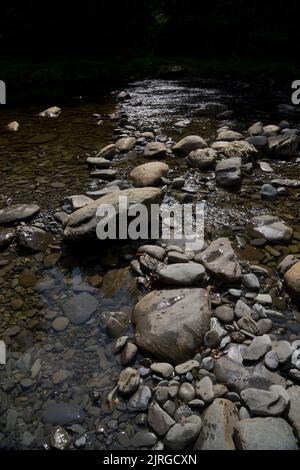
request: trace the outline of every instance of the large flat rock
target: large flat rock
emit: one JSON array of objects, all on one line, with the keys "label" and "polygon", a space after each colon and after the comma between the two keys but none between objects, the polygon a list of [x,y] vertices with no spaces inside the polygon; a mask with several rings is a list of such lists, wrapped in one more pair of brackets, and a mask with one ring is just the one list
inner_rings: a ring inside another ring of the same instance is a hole
[{"label": "large flat rock", "polygon": [[132,320],[136,327],[136,342],[139,347],[156,358],[176,364],[181,363],[191,358],[203,343],[203,337],[210,326],[210,322],[211,312],[209,302],[209,294],[205,289],[197,288],[185,289],[173,289],[150,292],[136,305],[133,314]]}]

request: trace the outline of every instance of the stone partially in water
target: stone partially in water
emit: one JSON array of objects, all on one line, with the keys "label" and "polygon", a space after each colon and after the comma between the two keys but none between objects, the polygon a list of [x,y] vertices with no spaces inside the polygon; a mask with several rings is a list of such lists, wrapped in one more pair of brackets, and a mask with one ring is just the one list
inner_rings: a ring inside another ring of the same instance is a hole
[{"label": "stone partially in water", "polygon": [[116,148],[122,153],[128,152],[129,151],[133,149],[136,144],[136,138],[132,137],[126,137],[118,140],[115,145],[116,145]]},{"label": "stone partially in water", "polygon": [[8,224],[27,219],[34,216],[40,211],[40,207],[35,204],[18,204],[16,205],[12,205],[4,208],[0,210],[0,224]]},{"label": "stone partially in water", "polygon": [[196,168],[204,170],[208,170],[213,168],[216,161],[217,152],[210,148],[206,148],[208,149],[198,149],[191,152],[186,159],[187,164],[189,168]]},{"label": "stone partially in water", "polygon": [[230,242],[228,238],[221,238],[212,242],[208,248],[195,257],[195,261],[203,264],[209,273],[224,282],[231,283],[239,282],[241,280],[242,272],[237,257],[233,250]]},{"label": "stone partially in water", "polygon": [[293,297],[298,301],[300,301],[300,261],[299,261],[291,267],[286,273],[284,277],[284,280],[287,287]]},{"label": "stone partially in water", "polygon": [[70,403],[65,403],[61,402],[56,404],[46,405],[43,414],[43,418],[44,422],[56,425],[65,425],[77,423],[81,422],[85,419],[85,414],[83,410],[78,406]]},{"label": "stone partially in water", "polygon": [[268,150],[270,155],[276,157],[287,158],[296,157],[299,145],[299,140],[298,136],[277,135],[275,136],[269,137],[268,142]]},{"label": "stone partially in water", "polygon": [[36,227],[26,225],[28,226],[23,226],[18,230],[17,235],[18,244],[23,248],[28,249],[32,251],[44,251],[48,246],[51,243],[52,239],[51,235],[44,231]]},{"label": "stone partially in water", "polygon": [[62,306],[65,316],[73,323],[78,325],[83,323],[89,320],[92,315],[96,310],[98,306],[98,302],[97,299],[88,293],[82,292],[81,294],[75,295],[66,301]]},{"label": "stone partially in water", "polygon": [[61,113],[62,109],[56,106],[53,106],[39,113],[39,116],[44,117],[53,118],[57,118]]},{"label": "stone partially in water", "polygon": [[166,147],[163,143],[157,142],[147,143],[144,149],[144,157],[149,159],[154,158],[162,158],[166,157],[167,152],[167,148]]},{"label": "stone partially in water", "polygon": [[15,237],[15,231],[14,229],[6,228],[0,230],[0,249],[6,248],[7,247],[11,244]]},{"label": "stone partially in water", "polygon": [[240,185],[242,180],[241,169],[241,158],[228,158],[227,160],[223,160],[218,163],[216,167],[216,181],[219,186],[226,188],[235,187]]},{"label": "stone partially in water", "polygon": [[110,160],[100,157],[88,157],[86,161],[86,162],[89,166],[93,166],[99,169],[106,169],[110,168],[111,164]]},{"label": "stone partially in water", "polygon": [[206,148],[208,146],[204,139],[201,137],[196,135],[192,135],[186,137],[181,140],[174,146],[172,150],[175,155],[178,156],[186,156],[188,155],[194,150]]},{"label": "stone partially in water", "polygon": [[248,230],[251,236],[258,238],[258,237],[262,237],[267,240],[274,243],[289,243],[293,236],[293,230],[289,227],[280,221],[279,217],[268,215],[264,215],[255,217],[250,220]]},{"label": "stone partially in water", "polygon": [[167,360],[172,363],[179,364],[193,356],[198,348],[203,344],[203,339],[205,332],[209,329],[211,313],[209,303],[209,293],[204,289],[193,288],[195,289],[181,289],[154,291],[146,295],[136,306],[134,310],[132,320],[136,327],[136,341],[138,346],[147,352],[162,360]]},{"label": "stone partially in water", "polygon": [[113,206],[116,212],[115,216],[118,217],[120,209],[119,204],[119,197],[126,197],[128,208],[136,204],[144,204],[148,209],[151,204],[160,202],[162,195],[160,188],[147,187],[145,188],[137,188],[113,192],[102,197],[75,212],[69,217],[64,233],[64,237],[71,239],[80,239],[89,236],[96,236],[96,232],[97,222],[96,213],[99,206],[108,204]]},{"label": "stone partially in water", "polygon": [[120,394],[125,395],[129,395],[133,393],[138,389],[140,382],[140,376],[137,370],[136,370],[132,368],[128,367],[121,372],[119,376],[118,383],[118,390]]},{"label": "stone partially in water", "polygon": [[135,186],[138,187],[156,186],[161,184],[161,178],[167,175],[169,168],[167,164],[160,162],[151,162],[139,166],[133,169],[130,174],[130,178]]}]

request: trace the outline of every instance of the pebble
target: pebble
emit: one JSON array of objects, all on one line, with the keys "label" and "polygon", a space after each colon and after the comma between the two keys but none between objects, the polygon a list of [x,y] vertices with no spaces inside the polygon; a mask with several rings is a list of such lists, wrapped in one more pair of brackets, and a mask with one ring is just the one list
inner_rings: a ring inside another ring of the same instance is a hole
[{"label": "pebble", "polygon": [[213,384],[211,380],[208,376],[203,378],[196,384],[196,391],[197,397],[198,397],[206,403],[210,403],[214,400],[214,395]]},{"label": "pebble", "polygon": [[186,382],[182,384],[181,385],[178,392],[178,397],[182,400],[187,403],[195,398],[196,393],[194,387],[189,383]]},{"label": "pebble", "polygon": [[176,366],[175,369],[176,374],[181,375],[183,375],[191,371],[195,368],[195,369],[199,369],[200,365],[199,362],[194,360],[191,360]]},{"label": "pebble", "polygon": [[214,315],[221,321],[225,323],[229,323],[233,321],[234,317],[234,311],[232,308],[232,307],[226,305],[222,305],[218,307],[217,307],[215,311],[214,310]]},{"label": "pebble", "polygon": [[148,386],[140,385],[138,389],[131,397],[128,402],[128,410],[136,412],[137,411],[143,411],[147,410],[149,402],[151,398],[151,391],[149,387]]},{"label": "pebble", "polygon": [[151,371],[162,376],[162,377],[167,378],[171,377],[174,373],[174,368],[171,364],[167,363],[153,363],[150,367]]},{"label": "pebble", "polygon": [[61,332],[65,330],[66,330],[69,325],[70,321],[68,318],[64,317],[56,317],[52,324],[53,329],[57,332]]}]

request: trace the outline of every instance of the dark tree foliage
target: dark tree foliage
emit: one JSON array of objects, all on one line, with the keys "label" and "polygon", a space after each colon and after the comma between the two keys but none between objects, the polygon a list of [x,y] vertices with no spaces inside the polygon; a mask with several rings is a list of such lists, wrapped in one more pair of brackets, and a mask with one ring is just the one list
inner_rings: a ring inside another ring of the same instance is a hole
[{"label": "dark tree foliage", "polygon": [[269,1],[259,0],[115,0],[87,0],[81,1],[53,0],[49,2],[41,0],[24,0],[19,2],[8,1],[1,5],[0,22],[0,52],[2,57],[82,57],[93,58],[122,55],[190,56],[200,58],[251,57],[299,60],[300,31],[299,0]]}]

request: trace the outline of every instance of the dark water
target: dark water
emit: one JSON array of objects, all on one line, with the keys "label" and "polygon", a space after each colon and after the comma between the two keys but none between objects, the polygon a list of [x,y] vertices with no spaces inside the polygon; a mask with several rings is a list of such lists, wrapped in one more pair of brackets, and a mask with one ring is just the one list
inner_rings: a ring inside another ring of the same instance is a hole
[{"label": "dark water", "polygon": [[[108,338],[105,328],[107,318],[114,312],[123,311],[129,315],[141,292],[128,268],[129,261],[134,257],[136,246],[68,246],[62,242],[61,230],[53,217],[67,195],[84,194],[86,190],[99,188],[104,185],[89,178],[88,168],[85,163],[86,156],[113,142],[115,124],[107,115],[116,111],[116,103],[110,94],[96,100],[75,99],[62,106],[63,112],[58,119],[44,119],[36,116],[42,109],[36,105],[0,111],[0,128],[14,119],[20,123],[20,132],[0,135],[0,168],[1,172],[0,207],[8,203],[37,203],[43,209],[34,221],[52,232],[54,240],[45,253],[32,254],[20,252],[14,244],[0,254],[0,337],[7,345],[7,366],[0,366],[0,444],[2,448],[27,448],[24,432],[29,432],[34,438],[30,446],[36,449],[46,445],[49,428],[42,423],[41,418],[44,405],[52,400],[79,404],[87,412],[84,428],[87,439],[86,448],[114,448],[120,432],[132,433],[135,426],[122,401],[118,403],[112,414],[108,414],[105,396],[113,388],[121,367],[118,359],[112,352],[112,339]],[[123,104],[122,108],[128,115],[130,124],[150,126],[168,142],[178,140],[186,135],[197,134],[212,142],[221,123],[215,119],[194,117],[193,113],[196,108],[209,101],[223,102],[236,111],[235,120],[226,122],[234,130],[244,130],[259,119],[267,124],[278,122],[274,107],[283,100],[279,93],[265,96],[263,88],[254,90],[251,86],[239,83],[218,88],[205,82],[198,83],[151,80],[128,84],[131,100]],[[187,169],[184,162],[168,157],[167,162],[174,171],[174,176],[185,176],[188,185],[196,189],[196,200],[206,202],[206,233],[209,240],[221,235],[230,236],[234,243],[236,234],[243,234],[244,225],[253,215],[269,213],[276,214],[299,233],[299,191],[288,190],[289,195],[274,203],[262,202],[259,193],[262,184],[279,177],[300,178],[300,168],[297,162],[271,161],[275,173],[267,174],[256,168],[251,176],[244,178],[241,192],[233,193],[219,189],[215,192],[212,174],[206,173],[204,178]],[[53,319],[62,314],[62,305],[65,300],[82,292],[88,292],[99,301],[97,311],[88,322],[80,326],[69,325],[65,332],[55,333],[52,327]],[[256,264],[260,263],[272,270],[284,255],[290,253],[300,254],[300,234],[290,247],[275,247],[276,255],[249,245],[243,250],[237,248],[240,257]],[[118,170],[118,178],[126,178],[129,171],[142,161],[138,152],[115,159],[112,167]],[[297,333],[299,319],[283,298],[278,298],[275,306],[287,316],[291,330]],[[181,130],[173,125],[181,119],[190,119],[191,123]],[[54,383],[53,375],[62,370],[67,377],[60,383]],[[166,199],[171,201],[177,198],[176,191],[167,190]],[[276,285],[277,280],[275,276],[270,279]],[[129,336],[134,334],[129,324]],[[96,112],[101,118],[92,117]]]}]

